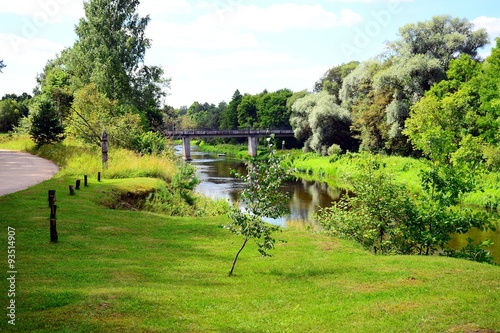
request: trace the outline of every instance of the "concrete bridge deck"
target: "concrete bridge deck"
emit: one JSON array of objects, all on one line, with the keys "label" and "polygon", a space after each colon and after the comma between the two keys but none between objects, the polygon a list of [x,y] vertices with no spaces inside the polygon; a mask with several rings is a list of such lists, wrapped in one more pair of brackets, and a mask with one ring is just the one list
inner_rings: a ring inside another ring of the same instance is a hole
[{"label": "concrete bridge deck", "polygon": [[248,148],[249,155],[255,157],[257,154],[257,138],[260,137],[272,136],[279,137],[290,137],[294,135],[293,130],[285,130],[274,129],[270,130],[187,130],[167,131],[163,132],[166,136],[174,138],[181,138],[183,143],[182,153],[185,160],[190,160],[190,142],[191,138],[225,138],[244,137],[248,137],[248,141],[249,149]]}]

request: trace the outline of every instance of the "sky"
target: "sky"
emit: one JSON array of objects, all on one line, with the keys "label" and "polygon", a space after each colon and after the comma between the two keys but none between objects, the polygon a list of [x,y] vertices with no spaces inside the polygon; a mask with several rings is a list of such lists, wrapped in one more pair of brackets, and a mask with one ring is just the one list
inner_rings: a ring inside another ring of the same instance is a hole
[{"label": "sky", "polygon": [[[222,101],[229,102],[236,88],[242,93],[257,94],[266,89],[272,91],[287,88],[293,91],[312,90],[315,82],[330,68],[354,60],[363,61],[381,54],[387,42],[397,40],[399,28],[407,24],[430,20],[433,16],[442,15],[468,19],[478,28],[486,28],[492,40],[500,35],[500,0],[324,0],[320,1],[262,0],[141,0],[138,11],[141,16],[149,15],[151,19],[145,35],[152,40],[152,47],[146,51],[145,65],[161,66],[171,80],[168,95],[163,102],[174,107],[189,106],[194,102],[217,104]],[[49,59],[53,59],[64,49],[73,45],[77,38],[74,29],[80,18],[84,17],[83,0],[23,0],[19,1],[4,1],[0,7],[0,58],[6,66],[0,74],[0,96],[10,93],[31,93],[36,86],[36,75],[41,72]],[[486,58],[492,45],[481,50],[481,55]]]}]

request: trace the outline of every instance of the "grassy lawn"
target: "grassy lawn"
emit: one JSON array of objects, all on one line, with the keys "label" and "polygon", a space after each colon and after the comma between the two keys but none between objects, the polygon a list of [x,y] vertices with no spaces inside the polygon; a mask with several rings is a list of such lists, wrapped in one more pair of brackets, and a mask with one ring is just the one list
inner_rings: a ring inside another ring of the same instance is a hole
[{"label": "grassy lawn", "polygon": [[[24,191],[0,197],[1,239],[0,251],[7,254],[9,227],[15,229],[16,270],[15,297],[9,296],[8,266],[5,258],[0,286],[0,301],[4,310],[4,319],[0,321],[0,331],[33,332],[340,332],[500,332],[500,267],[444,257],[375,256],[360,249],[356,244],[289,227],[277,236],[287,243],[279,243],[271,258],[261,258],[252,243],[241,254],[233,277],[227,276],[233,258],[242,241],[218,226],[228,221],[226,217],[173,217],[145,212],[108,209],[121,197],[148,192],[164,186],[175,170],[172,162],[143,159],[123,151],[113,156],[115,161],[100,184],[92,175],[88,186],[69,197],[68,185],[84,172],[93,175],[99,161],[93,161],[88,152],[65,144],[55,149],[38,153],[50,157],[63,167],[56,177]],[[57,189],[59,243],[49,243],[49,213],[47,194],[48,189]],[[8,325],[7,307],[13,298],[16,303],[16,326]],[[0,148],[30,149],[29,143],[0,142]]]},{"label": "grassy lawn", "polygon": [[[368,332],[472,332],[476,329],[500,330],[500,267],[441,257],[373,256],[350,243],[298,230],[286,230],[278,236],[288,242],[279,245],[272,258],[261,258],[253,246],[244,250],[236,267],[236,277],[226,277],[232,260],[241,240],[218,227],[227,218],[176,218],[143,212],[112,210],[100,205],[118,192],[128,192],[135,188],[146,190],[161,186],[158,180],[141,178],[104,180],[100,184],[91,179],[89,188],[83,188],[74,196],[67,195],[67,184],[73,181],[69,176],[60,176],[22,192],[0,197],[0,215],[2,219],[2,252],[7,252],[7,226],[16,229],[16,331],[23,332]],[[49,244],[47,189],[57,189],[59,244]],[[7,279],[3,277],[1,285],[4,312],[9,300]],[[6,331],[9,327],[5,316],[0,323],[0,331]]]}]

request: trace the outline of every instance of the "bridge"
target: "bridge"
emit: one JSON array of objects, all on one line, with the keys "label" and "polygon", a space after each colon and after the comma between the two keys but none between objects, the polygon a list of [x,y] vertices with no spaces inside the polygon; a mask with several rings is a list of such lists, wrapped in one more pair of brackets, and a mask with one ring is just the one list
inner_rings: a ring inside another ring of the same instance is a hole
[{"label": "bridge", "polygon": [[248,154],[254,158],[257,154],[257,138],[260,137],[272,136],[279,137],[289,137],[294,136],[293,130],[177,130],[175,131],[165,131],[164,134],[169,137],[176,139],[182,139],[182,152],[184,160],[191,160],[190,149],[191,144],[190,143],[191,138],[225,138],[248,137]]}]

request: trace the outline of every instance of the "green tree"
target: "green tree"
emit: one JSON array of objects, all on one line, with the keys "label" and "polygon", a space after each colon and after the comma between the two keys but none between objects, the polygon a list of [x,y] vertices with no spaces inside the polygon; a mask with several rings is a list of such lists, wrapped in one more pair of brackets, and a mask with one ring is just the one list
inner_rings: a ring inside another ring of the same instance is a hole
[{"label": "green tree", "polygon": [[243,129],[253,129],[258,127],[257,110],[257,97],[249,94],[245,94],[238,105],[237,110],[238,128]]},{"label": "green tree", "polygon": [[462,195],[475,189],[475,175],[466,164],[455,165],[430,162],[427,168],[421,171],[422,191],[417,197],[413,195],[402,185],[395,184],[384,169],[384,165],[374,157],[368,155],[361,177],[349,180],[357,196],[344,198],[332,207],[320,210],[316,217],[318,221],[329,234],[354,240],[375,253],[388,254],[408,254],[431,255],[438,249],[445,250],[453,233],[466,233],[472,228],[487,229],[493,227],[489,216],[484,212],[471,210],[458,205]]},{"label": "green tree", "polygon": [[[463,55],[458,59],[452,61],[447,74],[449,78],[433,86],[418,103],[414,104],[411,110],[410,117],[406,120],[404,133],[408,136],[415,148],[420,150],[431,159],[443,163],[451,163],[458,158],[467,155],[470,160],[473,156],[475,162],[485,159],[490,167],[494,167],[494,152],[500,153],[500,108],[498,107],[500,99],[500,83],[498,79],[500,72],[499,60],[500,56],[498,40],[497,47],[493,49],[491,54],[484,63],[479,63],[467,55]],[[483,154],[474,152],[474,150],[483,151]]]},{"label": "green tree", "polygon": [[8,99],[0,101],[0,132],[5,133],[13,130],[13,128],[17,126],[21,118],[26,115],[27,108],[23,104],[11,99]]},{"label": "green tree", "polygon": [[452,59],[456,59],[462,54],[468,54],[473,58],[477,58],[477,50],[488,43],[488,35],[484,29],[474,30],[473,24],[465,19],[453,18],[449,16],[435,16],[431,20],[414,24],[408,24],[400,29],[400,39],[388,44],[388,60],[391,65],[378,73],[374,80],[374,86],[377,91],[392,92],[392,99],[385,109],[387,114],[386,121],[389,126],[389,140],[386,145],[395,150],[406,152],[409,148],[402,133],[405,121],[409,115],[411,105],[417,102],[432,85],[446,78],[445,74]]},{"label": "green tree", "polygon": [[268,93],[264,92],[257,96],[257,116],[260,129],[287,128],[291,127],[289,122],[291,111],[287,106],[288,99],[293,95],[292,91],[288,89],[281,89],[274,92]]},{"label": "green tree", "polygon": [[342,106],[351,112],[353,122],[351,127],[353,131],[353,136],[360,140],[360,149],[375,152],[381,151],[385,149],[385,142],[387,138],[388,126],[387,127],[385,107],[390,103],[391,94],[386,92],[377,92],[373,86],[373,79],[379,71],[384,68],[384,64],[378,60],[369,60],[363,62],[346,77],[344,78],[342,87],[339,93]]},{"label": "green tree", "polygon": [[317,94],[310,94],[296,101],[292,107],[292,114],[290,120],[296,138],[300,140],[305,140],[304,148],[313,150],[323,155],[326,155],[331,145],[336,144],[340,146],[343,150],[353,150],[356,146],[356,142],[352,137],[350,130],[351,120],[351,116],[349,112],[337,104],[335,96],[331,95],[324,91]]},{"label": "green tree", "polygon": [[238,129],[238,110],[237,112],[238,107],[241,102],[243,97],[239,91],[240,90],[236,90],[233,95],[231,100],[228,105],[225,113],[222,118],[221,125],[221,129]]},{"label": "green tree", "polygon": [[125,112],[121,109],[117,108],[117,103],[110,100],[100,93],[95,86],[92,84],[76,92],[71,115],[68,121],[67,132],[82,140],[84,143],[100,146],[100,141],[103,131],[107,132],[110,144],[122,147],[133,149],[134,143],[139,135],[143,132],[140,117],[136,114],[132,112]]},{"label": "green tree", "polygon": [[31,117],[31,127],[29,134],[37,146],[59,142],[63,140],[65,136],[63,127],[60,123],[55,106],[51,100],[42,97],[38,100],[34,102],[30,115]]},{"label": "green tree", "polygon": [[324,73],[324,75],[315,83],[314,88],[314,92],[318,93],[324,90],[330,94],[339,97],[339,92],[343,84],[343,79],[347,76],[359,65],[359,61],[351,61],[351,62],[335,66]]},{"label": "green tree", "polygon": [[363,155],[367,157],[362,160],[362,176],[358,178],[349,178],[349,182],[353,187],[354,196],[345,196],[331,207],[320,209],[314,217],[329,235],[355,240],[366,249],[379,254],[415,254],[418,250],[418,242],[408,236],[411,232],[408,227],[415,218],[415,211],[411,197],[404,186],[394,183],[390,176],[384,171],[384,167],[378,158],[370,155]]},{"label": "green tree", "polygon": [[167,105],[166,104],[163,108],[163,128],[166,130],[174,130],[179,128],[180,124],[180,116],[178,110],[177,111],[174,107]]},{"label": "green tree", "polygon": [[63,67],[52,64],[49,62],[44,71],[43,80],[40,76],[39,85],[40,93],[50,97],[55,103],[56,108],[61,124],[69,116],[72,102],[73,102],[73,93],[71,81],[71,75]]},{"label": "green tree", "polygon": [[232,171],[245,182],[245,188],[241,194],[239,202],[243,209],[237,206],[233,207],[229,214],[232,222],[224,227],[234,234],[243,236],[243,241],[242,245],[236,254],[230,271],[229,276],[233,275],[234,269],[240,253],[244,248],[249,240],[254,240],[258,246],[258,250],[262,256],[269,256],[268,250],[273,249],[276,241],[273,237],[273,233],[281,229],[277,226],[271,225],[264,222],[263,218],[277,218],[282,216],[288,211],[288,195],[278,190],[287,177],[288,171],[283,167],[281,158],[277,156],[275,151],[273,149],[265,160],[253,160],[247,164],[247,175],[243,175]]},{"label": "green tree", "polygon": [[390,51],[399,54],[410,54],[415,55],[420,54],[432,59],[438,59],[444,71],[448,69],[450,61],[457,58],[462,54],[469,54],[473,59],[478,60],[478,49],[488,44],[488,35],[485,29],[474,30],[474,24],[466,19],[454,18],[448,15],[442,15],[440,16],[435,16],[430,20],[406,25],[399,29],[400,40],[388,44]]},{"label": "green tree", "polygon": [[[156,129],[161,127],[162,117],[160,106],[161,100],[165,95],[164,89],[168,87],[169,81],[163,77],[163,68],[155,66],[147,66],[144,61],[146,51],[151,45],[150,40],[144,34],[149,21],[149,16],[141,17],[137,14],[138,0],[92,0],[84,3],[85,17],[81,19],[75,30],[78,39],[72,47],[63,51],[61,56],[53,62],[70,75],[74,91],[93,83],[99,92],[111,100],[117,101],[120,105],[141,115],[143,123],[150,128]],[[48,75],[43,75],[42,80],[46,79]]]}]

